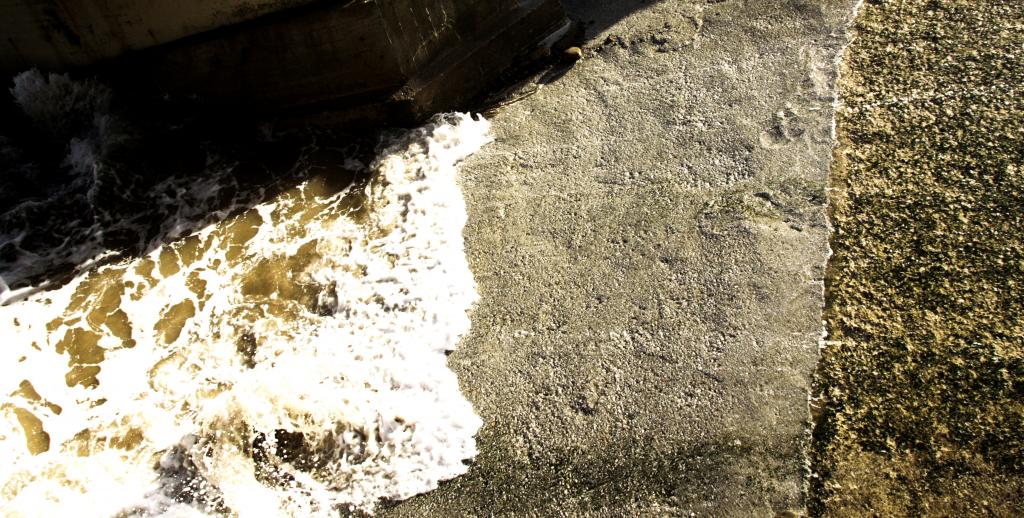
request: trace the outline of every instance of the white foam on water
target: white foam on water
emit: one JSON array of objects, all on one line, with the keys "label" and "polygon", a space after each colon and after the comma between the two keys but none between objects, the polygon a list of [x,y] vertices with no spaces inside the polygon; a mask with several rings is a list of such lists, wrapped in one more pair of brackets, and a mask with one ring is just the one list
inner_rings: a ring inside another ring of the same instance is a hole
[{"label": "white foam on water", "polygon": [[457,180],[457,163],[489,142],[487,121],[457,114],[409,133],[382,151],[371,168],[378,173],[367,185],[332,193],[317,176],[268,202],[159,247],[144,256],[104,265],[80,274],[59,289],[37,292],[1,307],[0,403],[0,492],[6,515],[163,516],[334,516],[343,508],[370,511],[380,499],[401,499],[435,488],[439,482],[463,474],[476,451],[474,436],[481,424],[446,364],[445,352],[454,349],[471,324],[467,315],[478,296],[463,250],[464,202]]}]

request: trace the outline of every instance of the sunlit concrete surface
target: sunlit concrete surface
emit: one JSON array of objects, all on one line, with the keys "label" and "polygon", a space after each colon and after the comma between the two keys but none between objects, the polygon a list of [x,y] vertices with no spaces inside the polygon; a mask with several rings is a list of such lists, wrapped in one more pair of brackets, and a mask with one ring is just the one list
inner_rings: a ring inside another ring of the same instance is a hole
[{"label": "sunlit concrete surface", "polygon": [[809,388],[822,334],[823,273],[827,254],[826,186],[831,156],[835,66],[853,10],[854,0],[757,2],[742,1],[610,2],[566,1],[569,12],[588,26],[583,60],[562,77],[501,111],[494,119],[497,141],[469,160],[462,173],[470,216],[465,235],[470,263],[481,293],[470,337],[448,360],[485,423],[479,437],[480,455],[467,475],[383,513],[388,516],[590,515],[770,516],[804,507]]}]

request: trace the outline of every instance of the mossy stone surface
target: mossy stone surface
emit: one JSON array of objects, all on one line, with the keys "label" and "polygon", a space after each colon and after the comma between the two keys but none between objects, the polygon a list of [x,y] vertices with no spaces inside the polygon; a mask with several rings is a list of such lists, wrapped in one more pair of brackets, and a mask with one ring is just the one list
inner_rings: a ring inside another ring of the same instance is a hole
[{"label": "mossy stone surface", "polygon": [[818,369],[812,514],[824,516],[1024,516],[1024,195],[1024,3],[1017,0],[867,1],[857,16],[841,67],[840,98],[830,200],[833,232],[826,298],[827,343]]}]

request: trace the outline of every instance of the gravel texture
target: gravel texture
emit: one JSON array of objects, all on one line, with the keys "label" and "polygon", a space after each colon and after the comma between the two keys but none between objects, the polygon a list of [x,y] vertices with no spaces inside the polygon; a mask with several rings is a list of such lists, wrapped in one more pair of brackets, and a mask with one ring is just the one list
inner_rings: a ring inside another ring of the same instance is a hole
[{"label": "gravel texture", "polygon": [[1024,95],[1024,3],[1017,0],[885,1],[866,2],[857,18],[842,66],[835,159],[830,196],[833,252],[827,282],[827,343],[818,372],[812,513],[825,516],[1024,516],[1024,237]]}]

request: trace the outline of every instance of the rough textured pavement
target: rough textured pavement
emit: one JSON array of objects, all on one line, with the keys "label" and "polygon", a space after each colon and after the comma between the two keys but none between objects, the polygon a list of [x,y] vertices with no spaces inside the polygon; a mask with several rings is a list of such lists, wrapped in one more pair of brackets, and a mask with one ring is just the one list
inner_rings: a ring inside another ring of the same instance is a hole
[{"label": "rough textured pavement", "polygon": [[468,162],[461,173],[470,213],[464,236],[482,298],[473,315],[473,332],[449,360],[484,423],[478,442],[480,453],[467,475],[381,512],[385,516],[556,515],[623,516],[650,515],[767,516],[804,507],[809,388],[822,334],[821,308],[827,244],[825,193],[831,155],[835,68],[854,0],[608,2],[566,1],[572,15],[588,24],[585,58],[563,77],[495,117],[496,142]]},{"label": "rough textured pavement", "polygon": [[1024,4],[1018,0],[869,1],[859,15],[842,69],[838,138],[831,199],[835,229],[827,311],[829,337],[820,368],[819,403],[821,414],[815,442],[814,514],[829,516],[1024,516],[1024,214]]}]

